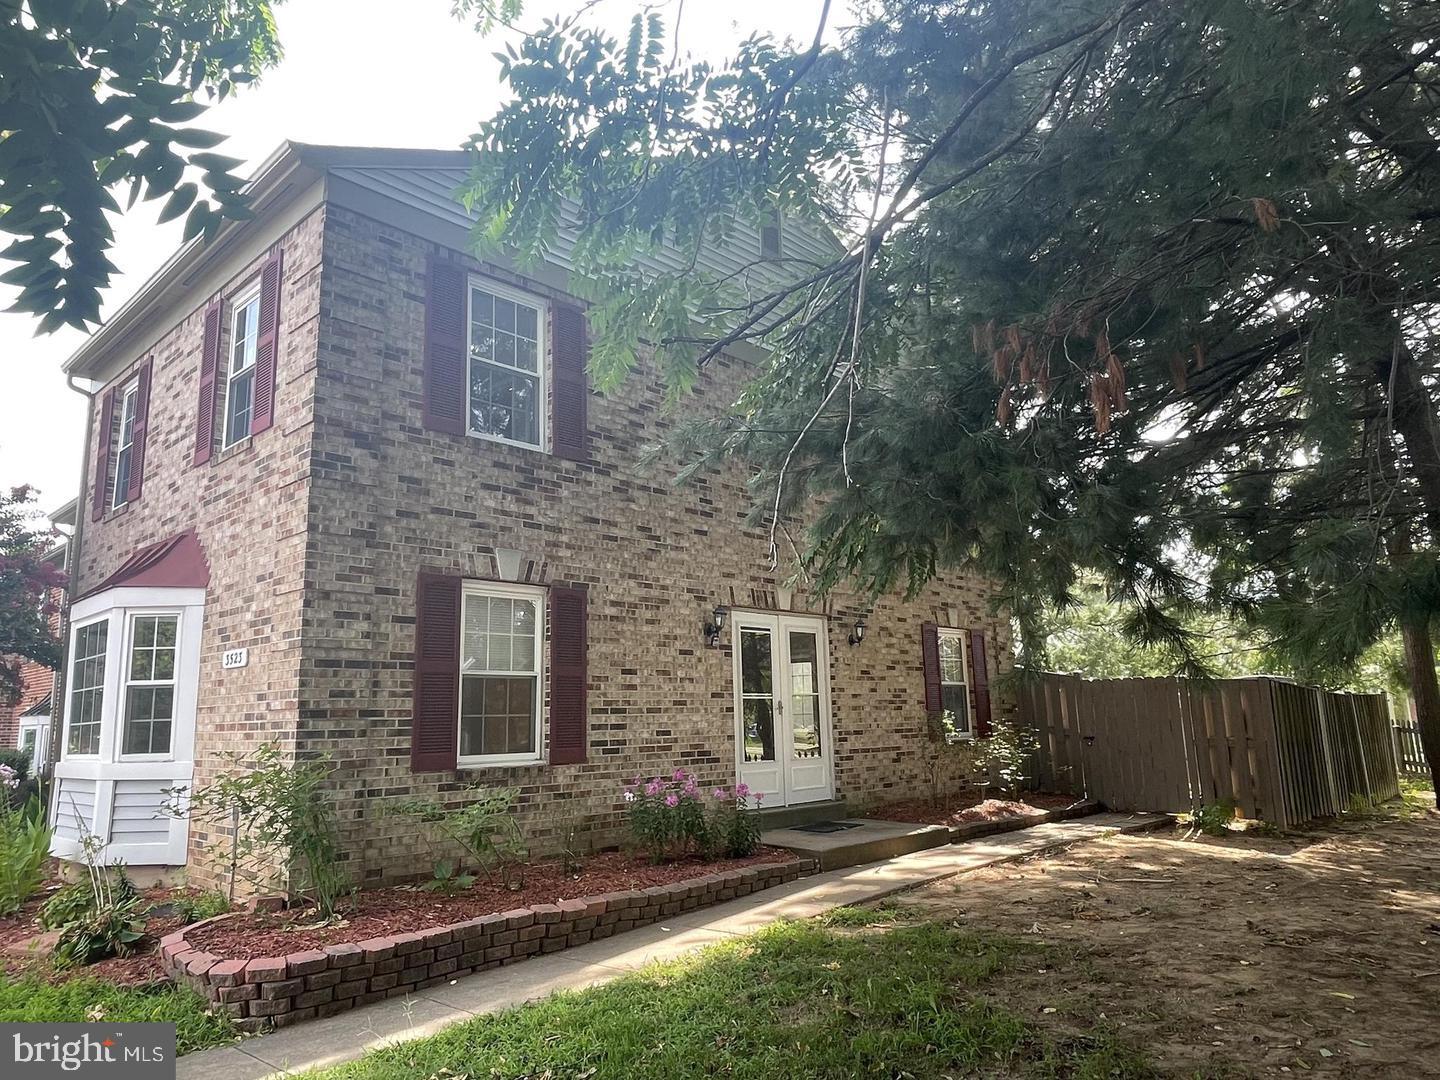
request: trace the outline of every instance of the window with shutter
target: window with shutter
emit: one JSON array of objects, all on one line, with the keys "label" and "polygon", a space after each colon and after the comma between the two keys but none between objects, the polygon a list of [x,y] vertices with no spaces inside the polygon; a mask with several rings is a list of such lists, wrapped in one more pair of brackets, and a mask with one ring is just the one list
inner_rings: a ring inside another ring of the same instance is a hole
[{"label": "window with shutter", "polygon": [[111,508],[117,508],[130,502],[135,453],[135,437],[140,390],[138,379],[120,388],[118,400],[118,424],[114,433],[107,432],[106,437],[114,443],[114,466],[110,480],[111,490],[109,504]]},{"label": "window with shutter", "polygon": [[277,252],[261,270],[260,280],[253,395],[249,431],[253,435],[267,430],[273,425],[277,375],[282,273],[283,266],[282,253]]},{"label": "window with shutter", "polygon": [[466,434],[466,273],[461,267],[432,257],[428,267],[424,370],[423,422],[427,429],[458,435]]},{"label": "window with shutter", "polygon": [[582,763],[586,761],[588,748],[587,665],[588,636],[587,623],[587,591],[582,588],[553,587],[550,591],[550,714],[549,759],[552,765]]},{"label": "window with shutter", "polygon": [[221,329],[223,306],[218,299],[207,308],[204,318],[204,329],[199,381],[195,444],[193,464],[198,465],[210,461],[214,448],[214,424],[216,409],[216,387],[219,370],[222,333]]},{"label": "window with shutter", "polygon": [[456,713],[459,696],[461,585],[460,578],[423,572],[417,578],[416,629],[412,731],[412,770],[423,771],[454,769],[457,763],[457,732]]},{"label": "window with shutter", "polygon": [[114,428],[118,389],[113,389],[103,394],[98,426],[96,430],[96,453],[94,479],[92,486],[92,520],[100,520],[107,511],[107,502],[110,491],[110,470],[112,450],[114,445]]},{"label": "window with shutter", "polygon": [[988,664],[984,633],[978,629],[970,632],[970,653],[974,700],[974,730],[976,735],[983,738],[990,734],[991,720],[991,701],[988,683]]},{"label": "window with shutter", "polygon": [[552,317],[554,341],[553,435],[551,440],[555,456],[576,461],[587,461],[589,448],[588,415],[588,341],[585,315],[579,308],[565,304],[555,304]]}]

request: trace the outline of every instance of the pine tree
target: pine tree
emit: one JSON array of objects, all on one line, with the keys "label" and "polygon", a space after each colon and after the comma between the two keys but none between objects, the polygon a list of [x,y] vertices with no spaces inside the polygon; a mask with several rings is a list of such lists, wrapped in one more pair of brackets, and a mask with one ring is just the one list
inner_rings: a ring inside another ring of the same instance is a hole
[{"label": "pine tree", "polygon": [[[593,376],[611,387],[651,351],[679,397],[720,353],[754,342],[773,357],[724,417],[690,426],[680,440],[697,465],[738,454],[759,466],[756,511],[781,537],[801,504],[824,507],[799,544],[802,568],[821,588],[854,578],[877,590],[916,585],[944,566],[992,574],[1031,641],[1045,606],[1068,603],[1080,574],[1094,573],[1133,610],[1126,632],[1204,663],[1187,618],[1205,608],[1252,620],[1310,671],[1335,674],[1398,625],[1429,761],[1440,781],[1440,704],[1430,626],[1440,606],[1440,425],[1433,396],[1440,294],[1440,23],[1420,0],[1113,0],[1101,5],[1063,0],[901,0],[862,8],[837,49],[752,40],[719,69],[677,61],[659,18],[637,19],[625,42],[571,23],[528,36],[503,65],[515,99],[479,129],[468,197],[481,216],[476,239],[537,258],[557,242],[562,224],[578,229],[574,273],[596,303]],[[833,229],[842,249],[825,265],[785,265],[783,280],[708,276],[701,250],[776,213]],[[641,273],[633,256],[662,238],[696,257],[681,270]]]}]

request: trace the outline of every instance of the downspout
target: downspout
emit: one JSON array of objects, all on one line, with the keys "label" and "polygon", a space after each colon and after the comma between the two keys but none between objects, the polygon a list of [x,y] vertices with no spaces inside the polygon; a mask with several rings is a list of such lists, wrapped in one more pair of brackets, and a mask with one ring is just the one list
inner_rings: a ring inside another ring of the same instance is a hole
[{"label": "downspout", "polygon": [[76,384],[74,375],[67,375],[66,386],[86,398],[86,422],[74,526],[67,546],[65,572],[67,578],[60,622],[61,660],[52,677],[50,732],[47,740],[45,770],[47,775],[53,773],[53,766],[58,760],[63,727],[65,682],[70,656],[70,602],[74,594],[81,545],[88,508],[85,497],[91,457],[95,399],[99,391],[87,391]]}]

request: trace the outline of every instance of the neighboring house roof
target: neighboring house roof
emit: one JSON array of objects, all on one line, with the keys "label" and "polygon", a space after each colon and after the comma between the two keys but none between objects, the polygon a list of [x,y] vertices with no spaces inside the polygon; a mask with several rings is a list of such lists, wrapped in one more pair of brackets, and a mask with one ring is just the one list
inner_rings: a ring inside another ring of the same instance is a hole
[{"label": "neighboring house roof", "polygon": [[52,698],[50,694],[46,694],[45,696],[27,709],[20,713],[20,717],[46,717],[50,716],[52,707]]},{"label": "neighboring house roof", "polygon": [[[202,297],[194,297],[242,239],[264,233],[267,221],[298,205],[303,211],[324,202],[345,206],[444,245],[465,249],[474,218],[455,197],[469,170],[469,151],[322,146],[285,142],[259,168],[245,188],[255,218],[245,222],[227,221],[208,245],[196,238],[179,249],[130,299],[118,308],[65,362],[64,371],[79,378],[103,379],[106,372],[137,357],[167,330],[175,307],[191,310]],[[784,222],[785,259],[761,260],[759,230],[738,222],[731,237],[701,253],[695,264],[698,269],[767,292],[778,282],[797,277],[833,260],[840,248],[831,234],[815,224]],[[678,250],[664,247],[636,256],[640,266],[684,272],[691,264]],[[546,258],[559,271],[568,272],[575,230],[561,228],[556,247]]]},{"label": "neighboring house roof", "polygon": [[117,587],[205,588],[209,582],[209,566],[204,550],[193,529],[140,549],[130,556],[115,572],[86,594],[90,595]]}]

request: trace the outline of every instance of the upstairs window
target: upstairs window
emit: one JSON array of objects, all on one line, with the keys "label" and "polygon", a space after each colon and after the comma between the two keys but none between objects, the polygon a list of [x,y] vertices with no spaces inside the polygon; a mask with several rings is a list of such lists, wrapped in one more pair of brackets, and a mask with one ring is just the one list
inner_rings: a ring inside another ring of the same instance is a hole
[{"label": "upstairs window", "polygon": [[545,402],[543,303],[535,299],[497,285],[472,279],[469,286],[468,341],[469,433],[535,449],[542,449]]},{"label": "upstairs window", "polygon": [[138,379],[128,385],[122,392],[119,414],[118,432],[116,438],[115,466],[110,504],[112,509],[125,505],[128,501],[135,454],[135,429],[140,392]]},{"label": "upstairs window", "polygon": [[259,282],[239,296],[232,304],[224,393],[224,426],[222,447],[228,447],[251,435],[261,300]]},{"label": "upstairs window", "polygon": [[103,713],[108,622],[102,620],[78,627],[75,631],[70,685],[71,704],[66,753],[80,757],[99,754]]},{"label": "upstairs window", "polygon": [[776,210],[770,216],[768,221],[760,227],[760,255],[763,260],[779,260],[783,255],[782,219],[780,213]]}]

